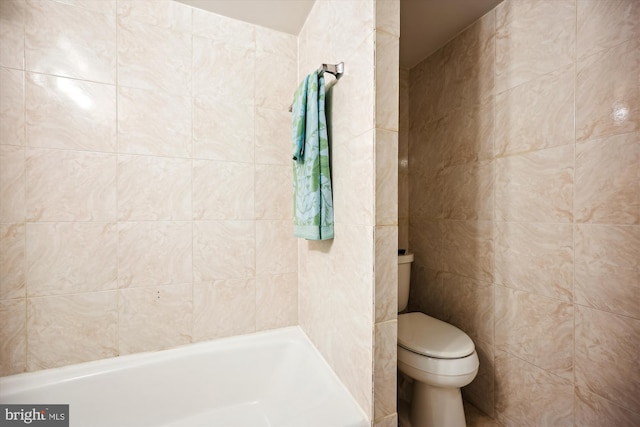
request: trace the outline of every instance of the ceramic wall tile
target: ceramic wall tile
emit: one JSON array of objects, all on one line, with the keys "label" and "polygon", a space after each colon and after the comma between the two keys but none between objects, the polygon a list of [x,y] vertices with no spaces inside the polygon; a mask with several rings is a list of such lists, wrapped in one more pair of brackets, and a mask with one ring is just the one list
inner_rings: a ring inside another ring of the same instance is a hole
[{"label": "ceramic wall tile", "polygon": [[381,322],[395,319],[397,317],[398,305],[398,266],[397,257],[398,229],[394,226],[376,226],[375,231],[375,316],[376,322]]},{"label": "ceramic wall tile", "polygon": [[24,298],[26,295],[25,276],[25,225],[20,223],[18,224],[0,224],[0,300],[18,298]]},{"label": "ceramic wall tile", "polygon": [[[277,31],[265,27],[255,26],[256,42],[256,52],[263,52],[275,54],[285,57],[290,60],[297,61],[297,48],[298,50],[297,36]],[[293,68],[297,70],[297,63]],[[231,38],[236,39],[236,37]]]},{"label": "ceramic wall tile", "polygon": [[120,288],[179,284],[192,282],[192,224],[188,222],[127,222],[119,224],[118,233],[118,282]]},{"label": "ceramic wall tile", "polygon": [[263,108],[255,108],[255,160],[256,164],[275,164],[289,167],[291,170],[292,158],[291,125],[291,113]]},{"label": "ceramic wall tile", "polygon": [[26,69],[30,71],[114,84],[116,80],[116,18],[114,14],[107,14],[84,8],[51,1],[41,1],[27,0],[26,5],[25,48]]},{"label": "ceramic wall tile", "polygon": [[20,69],[24,69],[24,42],[25,12],[26,6],[24,0],[7,0],[0,3],[0,66]]},{"label": "ceramic wall tile", "polygon": [[573,386],[572,381],[557,376],[506,353],[497,352],[495,361],[496,379],[496,418],[502,425],[513,426],[573,425]]},{"label": "ceramic wall tile", "polygon": [[[118,326],[118,304],[116,290],[106,292],[95,292],[71,295],[30,298],[27,303],[27,326],[28,330],[27,343],[27,371],[33,371],[117,356]],[[55,329],[50,325],[56,325]]]},{"label": "ceramic wall tile", "polygon": [[440,49],[410,70],[410,85],[409,89],[410,97],[409,119],[410,127],[427,118],[435,120],[443,117],[449,110],[445,108],[447,100],[447,96],[444,84],[444,56],[443,49]]},{"label": "ceramic wall tile", "polygon": [[250,103],[238,102],[233,98],[229,99],[222,97],[196,97],[193,103],[193,154],[195,158],[243,162],[251,162],[254,158],[254,108]]},{"label": "ceramic wall tile", "polygon": [[287,273],[283,274],[260,276],[256,276],[256,297],[255,301],[256,311],[255,317],[256,325],[256,330],[261,330],[298,325],[298,280],[297,273]]},{"label": "ceramic wall tile", "polygon": [[112,152],[116,151],[116,90],[115,86],[41,74],[27,73],[25,90],[26,98],[25,120],[27,146],[36,147],[92,151]]},{"label": "ceramic wall tile", "polygon": [[446,321],[463,330],[474,341],[482,341],[489,344],[493,343],[494,325],[494,292],[492,284],[487,282],[482,282],[469,278],[451,274],[443,274],[442,281],[443,285],[443,309],[448,315]]},{"label": "ceramic wall tile", "polygon": [[438,178],[442,181],[442,193],[443,215],[444,219],[465,220],[489,220],[493,219],[494,199],[494,162],[483,162],[462,165],[450,166],[444,169]]},{"label": "ceramic wall tile", "polygon": [[26,306],[26,299],[13,299],[11,300],[0,300],[0,320],[3,326],[0,332],[0,375],[3,376],[21,373],[26,370],[27,333]]},{"label": "ceramic wall tile", "polygon": [[[0,99],[0,144],[9,145],[24,145],[25,136],[24,119],[24,109],[25,105],[24,92],[24,83],[25,73],[21,71],[3,68],[0,68],[0,91],[3,95]],[[3,2],[0,7],[4,7],[8,2]]]},{"label": "ceramic wall tile", "polygon": [[118,340],[119,354],[123,355],[137,352],[162,350],[191,342],[192,318],[192,285],[180,285],[133,289],[126,289],[118,291],[118,313],[119,317]]},{"label": "ceramic wall tile", "polygon": [[443,107],[448,111],[469,105],[481,103],[493,95],[494,85],[495,31],[495,13],[491,11],[483,16],[443,47],[444,67],[443,82],[445,86],[444,90],[446,94],[443,98]]},{"label": "ceramic wall tile", "polygon": [[623,427],[633,427],[640,424],[640,414],[631,411],[620,406],[616,402],[612,402],[597,395],[581,388],[577,386],[575,400],[575,424],[580,426],[589,427],[598,427],[606,425],[613,425]]},{"label": "ceramic wall tile", "polygon": [[193,35],[199,37],[206,38],[212,40],[230,43],[243,48],[255,49],[257,27],[253,25],[238,20],[232,19],[213,13],[198,9],[193,9]]},{"label": "ceramic wall tile", "polygon": [[118,21],[126,23],[135,22],[139,22],[181,32],[190,33],[192,29],[192,12],[194,9],[180,2],[168,0],[117,0],[117,7]]},{"label": "ceramic wall tile", "polygon": [[640,224],[640,157],[640,131],[576,144],[575,177],[575,214],[577,222],[622,224]]},{"label": "ceramic wall tile", "polygon": [[409,143],[410,158],[409,162],[408,181],[409,216],[433,219],[440,219],[444,217],[443,206],[444,195],[443,180],[439,178],[442,171],[441,161],[442,157],[442,147],[444,143],[444,119],[434,122],[429,122],[423,128],[412,132]]},{"label": "ceramic wall tile", "polygon": [[572,63],[575,59],[576,27],[576,7],[575,0],[559,0],[555,1],[512,1],[504,2],[496,8],[496,55],[495,59],[496,89],[498,93],[534,79]]},{"label": "ceramic wall tile", "polygon": [[[276,165],[255,165],[255,219],[293,219],[293,202],[292,169],[291,165],[284,166]],[[237,190],[233,194],[237,196]]]},{"label": "ceramic wall tile", "polygon": [[249,333],[255,331],[256,315],[256,283],[254,279],[234,279],[200,283],[194,283],[193,340],[199,341]]},{"label": "ceramic wall tile", "polygon": [[442,250],[442,270],[462,276],[475,278],[481,281],[489,282],[493,281],[494,247],[494,224],[489,221],[444,221],[443,225]]},{"label": "ceramic wall tile", "polygon": [[411,251],[423,261],[426,268],[436,271],[443,271],[443,251],[444,253],[443,229],[442,224],[438,222],[409,219],[409,247]]},{"label": "ceramic wall tile", "polygon": [[638,362],[637,356],[640,350],[640,320],[608,313],[584,307],[577,305],[576,309],[575,334],[575,382],[577,387],[596,394],[624,408],[634,411],[640,406],[640,396],[637,392],[640,388],[640,379],[632,373],[637,372]]},{"label": "ceramic wall tile", "polygon": [[375,225],[396,225],[398,220],[398,164],[397,160],[398,146],[398,133],[377,128],[375,136],[375,216]]},{"label": "ceramic wall tile", "polygon": [[202,98],[210,97],[230,99],[248,104],[253,102],[256,87],[254,74],[256,67],[256,58],[255,47],[241,47],[225,42],[211,40],[199,37],[193,37],[193,93]]},{"label": "ceramic wall tile", "polygon": [[118,219],[122,221],[129,220],[188,220],[192,219],[191,206],[191,161],[187,159],[163,158],[146,156],[126,155],[118,155]]},{"label": "ceramic wall tile", "polygon": [[192,101],[190,97],[172,95],[157,91],[152,91],[123,87],[118,87],[117,95],[118,99],[118,152],[122,153],[180,157],[190,157],[191,153],[192,121]]},{"label": "ceramic wall tile", "polygon": [[198,282],[211,281],[225,279],[248,278],[255,275],[255,226],[254,221],[198,221],[193,223],[194,229],[194,249],[193,268],[194,280]]},{"label": "ceramic wall tile", "polygon": [[498,94],[495,101],[496,123],[495,151],[496,157],[574,143],[574,119],[575,115],[574,100],[574,65],[569,65],[558,70]]},{"label": "ceramic wall tile", "polygon": [[496,348],[512,354],[549,372],[569,380],[573,379],[573,331],[574,309],[572,304],[549,299],[525,292],[496,286],[495,339]]},{"label": "ceramic wall tile", "polygon": [[581,58],[615,46],[623,42],[640,38],[640,6],[635,0],[617,0],[604,2],[596,0],[578,0],[577,5],[577,56]]},{"label": "ceramic wall tile", "polygon": [[192,34],[146,24],[137,19],[118,21],[118,85],[165,92],[176,95],[187,96],[191,95],[192,83]]},{"label": "ceramic wall tile", "polygon": [[587,306],[636,318],[640,318],[640,227],[604,225],[578,225],[575,230],[575,281],[576,303]]},{"label": "ceramic wall tile", "polygon": [[576,137],[579,142],[595,138],[625,133],[638,129],[640,122],[640,87],[637,77],[640,73],[640,41],[633,39],[582,59],[578,61],[576,81]]},{"label": "ceramic wall tile", "polygon": [[[495,383],[494,378],[495,374],[494,357],[494,346],[479,340],[474,341],[476,351],[479,359],[479,368],[477,376],[469,385],[465,386],[462,390],[464,400],[470,402],[490,417],[494,417],[495,393]],[[498,427],[492,425],[486,426],[481,425],[477,427]]]},{"label": "ceramic wall tile", "polygon": [[496,219],[510,221],[572,222],[573,216],[574,151],[573,145],[566,145],[515,156],[497,159],[496,164]]},{"label": "ceramic wall tile", "polygon": [[[297,79],[297,65],[296,61],[283,55],[264,52],[257,52],[255,58],[255,80],[256,84],[255,101],[256,106],[284,111],[288,111],[293,99],[293,96],[298,84]],[[267,82],[269,83],[264,83],[264,77],[271,74],[278,77]],[[328,74],[324,77],[327,83],[331,80]]]},{"label": "ceramic wall tile", "polygon": [[441,320],[449,318],[450,314],[445,312],[444,301],[443,274],[434,270],[430,270],[424,267],[414,259],[414,264],[412,265],[410,294],[409,299],[408,312],[415,311],[419,311]]},{"label": "ceramic wall tile", "polygon": [[397,320],[389,321],[375,324],[374,335],[374,419],[378,419],[396,412],[396,406],[397,392],[396,388],[397,382]]},{"label": "ceramic wall tile", "polygon": [[292,234],[293,225],[291,220],[257,220],[256,225],[256,275],[278,274],[295,272],[297,267],[297,240]]},{"label": "ceramic wall tile", "polygon": [[505,286],[568,302],[573,302],[574,253],[573,248],[573,230],[571,225],[563,224],[496,222],[495,261],[496,282]]},{"label": "ceramic wall tile", "polygon": [[399,82],[399,69],[398,65],[399,57],[399,40],[397,36],[387,34],[386,32],[376,31],[376,60],[375,69],[376,89],[375,112],[376,128],[397,131],[398,129],[398,119],[399,109],[398,104]]},{"label": "ceramic wall tile", "polygon": [[400,0],[377,0],[375,3],[375,26],[376,30],[383,31],[397,37],[400,36]]},{"label": "ceramic wall tile", "polygon": [[374,427],[397,427],[399,424],[398,417],[398,413],[394,413],[392,414],[380,419],[376,419],[373,424]]},{"label": "ceramic wall tile", "polygon": [[26,208],[28,221],[113,221],[116,217],[116,156],[112,154],[35,149],[27,149],[26,158]]},{"label": "ceramic wall tile", "polygon": [[16,146],[6,146],[0,145],[0,201],[0,222],[22,222],[25,218],[25,152],[24,148]]},{"label": "ceramic wall tile", "polygon": [[[207,160],[193,160],[193,219],[204,220],[237,219],[250,220],[254,218],[254,195],[256,191],[254,180],[254,165],[249,163],[226,162]],[[276,185],[272,181],[271,185]]]},{"label": "ceramic wall tile", "polygon": [[31,297],[112,290],[117,287],[117,253],[118,239],[116,223],[75,223],[31,223],[27,224],[26,239],[26,251],[27,269],[26,274],[27,294]]}]

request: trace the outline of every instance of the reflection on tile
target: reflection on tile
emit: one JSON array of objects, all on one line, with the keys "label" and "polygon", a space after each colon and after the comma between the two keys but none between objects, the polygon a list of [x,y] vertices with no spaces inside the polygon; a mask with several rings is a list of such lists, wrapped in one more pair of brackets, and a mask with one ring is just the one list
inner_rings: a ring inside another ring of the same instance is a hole
[{"label": "reflection on tile", "polygon": [[116,80],[116,15],[98,12],[83,8],[56,2],[27,0],[25,52],[26,70],[37,72],[114,84]]},{"label": "reflection on tile", "polygon": [[119,224],[118,237],[119,241],[118,262],[118,280],[120,288],[129,287],[151,286],[189,283],[192,279],[192,226],[190,222],[128,222]]},{"label": "reflection on tile", "polygon": [[572,204],[574,175],[574,145],[566,145],[520,155],[497,159],[496,172],[496,219],[510,221],[571,222],[573,217],[573,208]]},{"label": "reflection on tile", "polygon": [[226,99],[214,97],[201,98],[194,98],[193,122],[193,153],[195,158],[245,162],[253,161],[254,151],[253,143],[254,137],[254,107],[250,104],[237,102],[233,99]]},{"label": "reflection on tile", "polygon": [[636,130],[640,127],[640,87],[637,77],[640,73],[640,40],[633,39],[619,45],[582,59],[578,62],[576,84],[576,140],[583,141],[604,136],[616,135]]},{"label": "reflection on tile", "polygon": [[443,266],[442,270],[448,272],[467,277],[473,277],[479,280],[489,282],[493,281],[494,246],[493,239],[493,223],[488,221],[443,221],[442,260]]},{"label": "reflection on tile", "polygon": [[199,341],[249,333],[256,331],[256,284],[255,279],[244,279],[240,280],[228,280],[199,283],[194,284],[193,340]]},{"label": "reflection on tile", "polygon": [[640,230],[638,227],[602,225],[602,226],[578,225],[575,231],[575,255],[576,271],[575,275],[576,303],[583,305],[624,315],[640,318]]},{"label": "reflection on tile", "polygon": [[575,199],[575,206],[576,222],[582,222],[620,224],[640,224],[640,151],[640,131],[576,144]]},{"label": "reflection on tile", "polygon": [[491,284],[452,274],[443,274],[443,310],[448,314],[446,321],[459,328],[471,337],[473,341],[483,341],[487,343],[493,343],[494,314],[493,288]]},{"label": "reflection on tile", "polygon": [[24,148],[16,146],[0,146],[0,222],[22,222],[25,218],[25,152]]},{"label": "reflection on tile", "polygon": [[575,406],[575,424],[582,427],[600,427],[609,425],[619,427],[635,427],[640,425],[640,414],[633,412],[621,407],[617,404],[579,387],[576,387]]},{"label": "reflection on tile", "polygon": [[[201,220],[238,219],[250,220],[254,218],[254,194],[258,195],[254,190],[254,166],[250,163],[225,162],[205,160],[193,160],[193,218]],[[274,182],[269,182],[269,186],[275,186]]]},{"label": "reflection on tile", "polygon": [[[0,68],[0,93],[2,93],[2,97],[0,97],[0,144],[9,145],[24,145],[25,134],[24,121],[24,108],[25,104],[24,93],[24,72],[10,69]],[[0,16],[3,7],[6,3],[0,1]],[[2,22],[0,19],[0,33],[2,30]]]},{"label": "reflection on tile", "polygon": [[297,273],[286,273],[288,274],[261,276],[256,276],[256,330],[262,330],[297,325],[298,323],[298,286]]},{"label": "reflection on tile", "polygon": [[547,371],[571,381],[573,375],[573,351],[572,344],[574,312],[572,304],[557,301],[525,292],[497,286],[495,305],[496,309],[495,332],[496,348],[506,351]]},{"label": "reflection on tile", "polygon": [[374,420],[395,413],[396,412],[397,380],[397,320],[391,320],[391,321],[375,324],[374,335]]},{"label": "reflection on tile", "polygon": [[498,93],[534,79],[572,63],[574,59],[576,24],[575,20],[576,12],[575,0],[556,0],[554,1],[515,1],[505,2],[496,7],[496,89]]},{"label": "reflection on tile", "polygon": [[118,220],[188,220],[192,219],[191,208],[191,161],[187,159],[164,158],[147,156],[119,155],[118,162]]},{"label": "reflection on tile", "polygon": [[576,309],[575,353],[575,372],[576,384],[579,388],[590,391],[613,402],[625,408],[636,409],[640,407],[640,379],[637,375],[638,369],[638,355],[640,351],[640,320],[608,313],[583,307],[578,305]]},{"label": "reflection on tile", "polygon": [[14,299],[12,300],[0,300],[0,322],[3,326],[0,329],[0,376],[16,374],[26,371],[26,361],[27,341],[26,299]]},{"label": "reflection on tile", "polygon": [[26,297],[25,277],[25,228],[24,224],[0,224],[0,300],[16,298],[22,298]]},{"label": "reflection on tile", "polygon": [[123,355],[137,352],[162,350],[191,342],[192,318],[192,285],[180,285],[120,290],[118,299],[119,329],[118,333],[119,353]]},{"label": "reflection on tile", "polygon": [[568,302],[572,302],[572,291],[574,266],[573,255],[573,231],[571,225],[557,224],[497,222],[496,227],[495,265],[496,281],[505,286]]},{"label": "reflection on tile", "polygon": [[179,2],[167,0],[117,0],[117,12],[119,21],[128,23],[131,22],[139,22],[167,29],[190,33],[191,31],[192,14],[193,8]]},{"label": "reflection on tile", "polygon": [[[116,291],[96,292],[72,295],[31,298],[28,301],[28,345],[27,370],[33,371],[117,356],[118,312],[118,305]],[[57,325],[53,329],[50,325]]]},{"label": "reflection on tile", "polygon": [[118,87],[118,149],[119,153],[146,154],[164,156],[189,157],[191,153],[192,115],[191,98],[186,96],[176,96],[156,91],[151,91],[122,87]]},{"label": "reflection on tile", "polygon": [[27,149],[26,160],[26,205],[28,221],[114,221],[116,216],[116,156],[112,154],[50,150],[46,149]]},{"label": "reflection on tile", "polygon": [[292,152],[291,141],[291,113],[288,112],[262,108],[255,108],[255,162],[258,164],[274,164],[286,166],[291,169]]},{"label": "reflection on tile", "polygon": [[142,89],[157,90],[176,95],[187,96],[191,95],[192,83],[191,65],[192,53],[192,37],[190,33],[185,33],[143,23],[138,20],[125,21],[119,20],[118,25],[118,84]]},{"label": "reflection on tile", "polygon": [[256,275],[278,274],[294,272],[297,270],[297,240],[292,234],[293,226],[290,220],[281,221],[277,220],[257,220],[256,225]]},{"label": "reflection on tile", "polygon": [[25,4],[24,0],[5,0],[0,2],[0,66],[20,69],[24,69],[24,37],[25,15]]},{"label": "reflection on tile", "polygon": [[194,231],[194,255],[193,264],[194,280],[200,282],[236,278],[247,278],[255,276],[255,226],[254,221],[199,221],[193,223]]},{"label": "reflection on tile", "polygon": [[559,70],[501,93],[496,98],[496,120],[495,127],[496,131],[495,150],[497,156],[519,153],[561,145],[574,143],[574,66],[570,65]]},{"label": "reflection on tile", "polygon": [[386,130],[376,129],[375,154],[375,203],[376,207],[375,218],[375,225],[393,225],[397,224],[398,218],[398,165],[397,159],[398,147],[398,133]]},{"label": "reflection on tile", "polygon": [[[293,219],[293,200],[292,169],[291,165],[282,166],[276,165],[255,165],[255,219]],[[237,197],[238,192],[234,190],[234,195]]]},{"label": "reflection on tile", "polygon": [[62,294],[73,294],[85,292],[104,291],[116,288],[117,270],[117,249],[118,239],[115,223],[28,223],[27,228],[26,250],[27,268],[27,292],[29,296],[42,296]]},{"label": "reflection on tile", "polygon": [[579,59],[615,46],[627,40],[640,40],[640,4],[634,0],[610,0],[606,1],[588,0],[579,0],[577,4],[577,53]]},{"label": "reflection on tile", "polygon": [[27,73],[26,84],[26,138],[28,146],[37,147],[93,151],[114,152],[116,147],[116,90],[115,86],[41,74]]},{"label": "reflection on tile", "polygon": [[496,414],[498,421],[507,426],[513,425],[530,427],[545,426],[573,426],[573,385],[571,380],[561,378],[507,353],[497,352],[495,361],[496,377],[496,404]]}]

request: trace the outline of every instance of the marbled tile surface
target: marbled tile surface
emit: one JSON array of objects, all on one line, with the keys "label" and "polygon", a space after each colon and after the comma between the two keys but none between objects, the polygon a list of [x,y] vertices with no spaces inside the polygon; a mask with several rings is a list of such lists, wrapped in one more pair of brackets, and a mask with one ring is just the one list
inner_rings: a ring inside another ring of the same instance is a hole
[{"label": "marbled tile surface", "polygon": [[[0,144],[24,146],[25,136],[25,113],[24,109],[25,105],[24,86],[25,72],[6,68],[0,68],[0,91],[3,95],[0,99]],[[4,7],[12,2],[2,2],[0,8]],[[0,43],[0,50],[2,47],[3,39]],[[2,19],[2,15],[0,11],[0,19]],[[3,31],[0,27],[0,32]]]},{"label": "marbled tile surface", "polygon": [[25,225],[22,223],[8,223],[4,224],[0,224],[0,300],[18,298],[26,296],[25,242]]},{"label": "marbled tile surface", "polygon": [[0,222],[6,223],[23,221],[25,216],[25,149],[19,146],[10,146],[0,145],[0,197],[2,201],[0,204]]},{"label": "marbled tile surface", "polygon": [[0,376],[9,375],[23,372],[26,370],[27,332],[27,322],[26,299],[20,298],[21,299],[0,300],[0,320],[3,326],[0,332]]}]

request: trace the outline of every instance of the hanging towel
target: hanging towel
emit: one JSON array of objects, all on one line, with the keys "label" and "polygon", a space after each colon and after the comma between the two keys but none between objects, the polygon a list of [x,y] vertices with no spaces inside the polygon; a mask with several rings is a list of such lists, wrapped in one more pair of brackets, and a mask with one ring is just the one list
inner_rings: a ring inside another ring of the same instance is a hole
[{"label": "hanging towel", "polygon": [[324,77],[316,71],[305,78],[295,93],[292,105],[293,119],[292,137],[293,143],[294,221],[294,236],[311,240],[325,240],[334,238],[333,223],[333,213],[329,147],[326,123],[325,106],[325,92]]}]

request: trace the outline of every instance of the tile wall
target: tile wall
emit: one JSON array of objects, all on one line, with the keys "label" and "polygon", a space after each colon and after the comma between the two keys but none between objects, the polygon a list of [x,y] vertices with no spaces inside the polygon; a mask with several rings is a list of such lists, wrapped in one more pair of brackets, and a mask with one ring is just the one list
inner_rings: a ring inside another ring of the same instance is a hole
[{"label": "tile wall", "polygon": [[297,37],[218,16],[171,1],[113,0],[88,1],[0,0],[0,318],[0,376],[143,351],[158,350],[192,342],[298,324],[297,243],[291,234],[290,133],[289,101],[297,83]]},{"label": "tile wall", "polygon": [[331,118],[330,131],[335,222],[335,239],[321,242],[299,241],[299,323],[376,426],[397,425],[395,396],[396,378],[396,314],[397,176],[399,5],[398,0],[331,0],[316,2],[299,36],[299,75],[305,75],[323,63],[345,62],[345,75],[328,92],[328,111]]},{"label": "tile wall", "polygon": [[640,424],[640,375],[637,355],[640,351],[640,51],[640,3],[632,0],[507,0],[409,72],[409,105],[400,108],[409,109],[408,175],[400,174],[400,212],[408,208],[408,224],[401,223],[400,244],[405,233],[416,260],[413,266],[411,307],[459,326],[474,339],[482,363],[477,379],[463,391],[466,398],[506,426],[635,426]]}]

